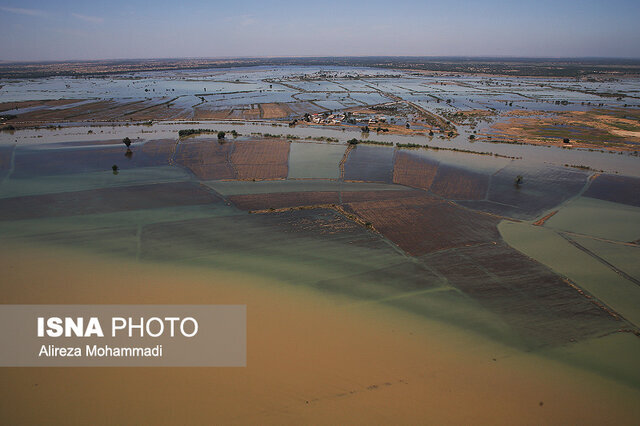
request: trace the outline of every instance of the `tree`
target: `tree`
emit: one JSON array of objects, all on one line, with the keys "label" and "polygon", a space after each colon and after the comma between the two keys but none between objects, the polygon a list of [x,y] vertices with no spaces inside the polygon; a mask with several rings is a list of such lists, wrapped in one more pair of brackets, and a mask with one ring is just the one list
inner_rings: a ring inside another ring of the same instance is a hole
[{"label": "tree", "polygon": [[130,147],[131,143],[131,141],[129,137],[125,137],[122,141],[126,146],[128,148]]},{"label": "tree", "polygon": [[217,134],[218,139],[221,140],[225,138],[225,132],[223,131],[219,131]]}]

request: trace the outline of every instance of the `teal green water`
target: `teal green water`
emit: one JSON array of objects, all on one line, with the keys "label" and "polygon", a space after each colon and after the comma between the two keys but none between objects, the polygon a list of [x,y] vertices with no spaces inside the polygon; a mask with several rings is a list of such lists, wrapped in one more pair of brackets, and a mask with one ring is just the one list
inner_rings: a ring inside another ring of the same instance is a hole
[{"label": "teal green water", "polygon": [[607,262],[639,281],[640,281],[640,246],[634,245],[619,244],[612,242],[604,241],[593,238],[572,235],[571,239],[578,243]]},{"label": "teal green water", "polygon": [[545,223],[545,227],[557,230],[567,231],[582,234],[620,241],[633,241],[640,238],[640,208],[587,197],[578,197],[565,205],[552,217]]},{"label": "teal green water", "polygon": [[[554,231],[524,223],[502,221],[499,225],[500,232],[505,241],[518,250],[549,267],[557,273],[570,279],[581,288],[616,311],[637,327],[640,323],[640,287],[616,273],[609,267],[573,245]],[[637,367],[637,361],[640,357],[640,339],[632,333],[616,333],[611,335],[597,337],[584,341],[561,346],[542,349],[540,354],[610,377],[634,387],[640,386],[640,371]],[[628,267],[633,253],[625,251],[624,256],[612,258],[618,264]],[[602,249],[597,254],[619,254],[619,247],[606,253]],[[593,239],[581,238],[578,243],[582,244],[588,240],[600,244]],[[588,246],[595,250],[595,245]]]},{"label": "teal green water", "polygon": [[630,333],[619,333],[607,336],[600,337],[569,345],[542,350],[539,354],[607,376],[633,387],[640,387],[640,371],[637,367],[638,359],[640,359],[640,338]]},{"label": "teal green water", "polygon": [[593,257],[577,248],[552,230],[523,223],[517,223],[509,221],[503,221],[497,226],[505,241],[510,245],[528,256],[549,267],[559,274],[570,279],[583,289],[608,305],[636,326],[640,326],[640,287],[616,273],[610,268]]},{"label": "teal green water", "polygon": [[343,157],[346,149],[345,145],[336,145],[316,143],[306,143],[292,142],[290,146],[289,163],[289,178],[316,178],[337,179],[340,175],[339,164]]}]

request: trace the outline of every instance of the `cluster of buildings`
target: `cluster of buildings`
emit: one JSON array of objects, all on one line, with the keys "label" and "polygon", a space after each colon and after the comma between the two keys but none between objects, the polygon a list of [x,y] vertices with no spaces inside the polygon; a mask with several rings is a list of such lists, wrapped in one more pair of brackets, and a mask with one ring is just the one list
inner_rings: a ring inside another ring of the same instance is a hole
[{"label": "cluster of buildings", "polygon": [[346,118],[346,114],[332,114],[326,115],[326,113],[317,113],[311,115],[311,122],[319,124],[339,124],[343,122]]},{"label": "cluster of buildings", "polygon": [[337,114],[318,113],[310,115],[310,121],[317,124],[339,124],[346,121],[351,124],[364,123],[369,125],[386,122],[386,117],[380,115],[372,116],[371,114],[359,113],[341,113]]}]

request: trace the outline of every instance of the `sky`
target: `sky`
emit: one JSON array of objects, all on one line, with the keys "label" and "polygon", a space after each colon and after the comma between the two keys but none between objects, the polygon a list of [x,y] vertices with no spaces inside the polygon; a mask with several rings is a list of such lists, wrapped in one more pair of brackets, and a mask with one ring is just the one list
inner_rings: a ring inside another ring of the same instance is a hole
[{"label": "sky", "polygon": [[577,1],[557,0],[483,0],[415,1],[341,0],[286,1],[272,0],[199,1],[191,0],[156,1],[140,0],[109,0],[98,2],[70,0],[0,0],[0,61],[33,61],[144,58],[307,56],[504,56],[527,57],[609,57],[640,58],[640,0]]}]

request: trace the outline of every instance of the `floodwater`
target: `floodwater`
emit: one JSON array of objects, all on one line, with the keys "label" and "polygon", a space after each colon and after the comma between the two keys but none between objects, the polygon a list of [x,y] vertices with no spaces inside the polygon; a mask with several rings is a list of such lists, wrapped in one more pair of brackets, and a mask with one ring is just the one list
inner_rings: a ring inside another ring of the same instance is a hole
[{"label": "floodwater", "polygon": [[[579,196],[589,183],[589,173],[535,162],[444,151],[404,150],[392,147],[321,142],[283,141],[278,149],[283,151],[271,160],[252,150],[265,142],[259,137],[240,136],[222,143],[207,136],[184,139],[134,140],[130,159],[123,144],[86,141],[9,147],[2,152],[6,160],[0,185],[0,232],[11,243],[48,244],[100,254],[120,255],[146,261],[171,262],[221,270],[242,271],[267,276],[291,287],[304,286],[325,294],[397,307],[401,310],[455,325],[517,348],[538,348],[541,338],[511,325],[492,307],[488,308],[451,284],[448,272],[437,272],[430,256],[425,263],[403,251],[405,238],[438,238],[444,246],[465,240],[463,222],[434,237],[419,222],[393,225],[401,233],[388,232],[381,223],[382,234],[372,233],[327,207],[252,215],[233,205],[241,199],[259,210],[282,206],[338,204],[375,213],[376,203],[367,208],[367,200],[381,200],[389,215],[404,214],[394,199],[419,195],[426,191],[454,200],[463,208],[442,215],[433,209],[424,220],[440,220],[458,215],[482,224],[482,216],[468,216],[465,209],[529,221],[560,205],[566,206],[545,226],[579,232],[596,223],[587,234],[602,236],[602,227],[611,230],[604,236],[614,239],[633,234],[637,208]],[[197,176],[215,176],[217,168],[245,170],[242,181],[226,174],[219,180]],[[625,295],[610,303],[635,325],[640,321],[624,305]],[[401,172],[410,177],[428,173],[414,191],[412,180],[398,180]],[[272,181],[260,177],[283,168],[285,172]],[[512,183],[516,173],[525,176],[521,187]],[[469,193],[468,185],[476,180],[486,182]],[[581,200],[592,200],[590,209],[579,207]],[[117,175],[111,171],[112,163],[120,165]],[[564,216],[570,217],[569,226],[562,225]],[[277,158],[285,154],[284,166]]]},{"label": "floodwater", "polygon": [[[0,408],[6,423],[188,423],[208,423],[213,418],[222,423],[420,423],[426,418],[438,423],[511,424],[612,422],[632,425],[638,417],[638,390],[555,360],[561,356],[545,357],[517,351],[440,323],[404,315],[376,304],[335,304],[337,300],[249,273],[226,273],[210,268],[197,268],[157,262],[136,262],[129,258],[97,256],[79,252],[39,247],[3,245],[0,262],[6,273],[2,282],[3,303],[213,303],[248,304],[248,362],[246,368],[3,368]],[[31,409],[35,403],[44,409]]]},{"label": "floodwater", "polygon": [[[193,128],[207,128],[228,132],[235,130],[244,135],[258,133],[287,136],[291,135],[301,138],[310,138],[329,137],[338,139],[343,144],[353,138],[365,138],[359,130],[321,126],[289,127],[283,124],[273,123],[217,121],[195,122],[182,123],[171,121],[142,126],[105,124],[100,125],[65,127],[58,129],[28,129],[11,132],[0,132],[0,145],[12,145],[21,146],[78,141],[85,141],[90,143],[119,140],[125,137],[140,141],[156,139],[175,138],[179,130]],[[522,157],[522,161],[516,159],[516,163],[535,164],[550,164],[563,167],[567,164],[585,165],[595,170],[640,177],[639,157],[624,154],[540,146],[503,144],[478,141],[472,142],[462,135],[449,140],[436,137],[381,134],[370,133],[368,140],[405,144],[410,143],[448,149],[462,149],[482,153],[490,153],[513,157]],[[451,152],[452,162],[479,163],[481,168],[485,161],[477,160],[478,156],[471,154],[463,154]],[[446,156],[447,152],[440,152],[439,155]]]},{"label": "floodwater", "polygon": [[[238,303],[248,305],[248,367],[244,369],[108,369],[89,369],[81,376],[72,369],[4,369],[0,407],[12,424],[71,419],[81,423],[97,413],[117,422],[155,415],[158,422],[219,421],[281,423],[321,422],[343,423],[358,412],[362,422],[509,423],[637,423],[640,380],[637,367],[640,294],[635,258],[640,238],[634,176],[639,177],[638,157],[580,150],[469,141],[467,128],[454,140],[370,133],[369,140],[471,150],[477,153],[346,143],[362,136],[356,128],[309,126],[287,127],[286,122],[166,120],[147,125],[99,122],[62,123],[60,128],[0,132],[0,219],[2,303]],[[596,83],[499,78],[433,77],[371,69],[292,67],[150,73],[103,78],[1,82],[0,102],[30,99],[179,97],[185,108],[203,94],[219,107],[281,101],[299,95],[332,109],[351,102],[378,103],[388,94],[407,96],[429,110],[467,108],[514,102],[513,109],[536,103],[555,108],[557,99],[588,103],[598,91],[630,91],[638,82]],[[177,132],[190,127],[240,132],[219,141],[214,133],[179,139]],[[625,191],[590,191],[593,185],[611,185],[621,179]],[[583,164],[615,174],[615,178],[563,165]],[[110,402],[108,414],[92,403],[97,397]],[[48,408],[38,412],[25,408],[37,401]],[[533,221],[557,210],[541,227]],[[131,152],[120,142],[125,136],[132,139]]]}]

